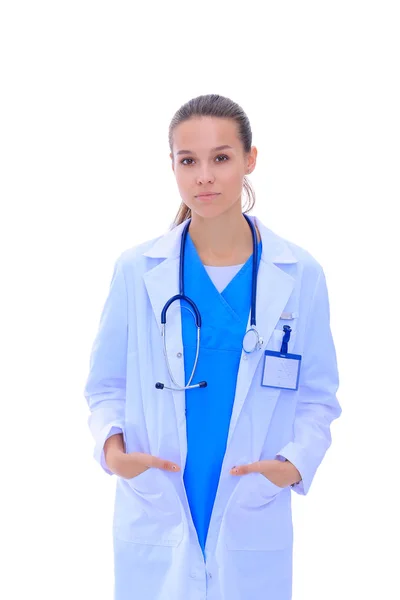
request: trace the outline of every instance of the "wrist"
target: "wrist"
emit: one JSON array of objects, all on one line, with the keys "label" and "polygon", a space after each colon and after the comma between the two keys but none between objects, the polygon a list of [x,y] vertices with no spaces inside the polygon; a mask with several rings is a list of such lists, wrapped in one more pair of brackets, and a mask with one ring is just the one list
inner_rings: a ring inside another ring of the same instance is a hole
[{"label": "wrist", "polygon": [[112,447],[104,451],[106,452],[104,454],[105,461],[109,469],[117,475],[123,463],[126,455],[121,449]]},{"label": "wrist", "polygon": [[300,482],[302,478],[300,473],[293,463],[292,463],[287,459],[286,458],[284,464],[283,462],[283,467],[286,471],[288,478],[288,485],[292,486]]}]

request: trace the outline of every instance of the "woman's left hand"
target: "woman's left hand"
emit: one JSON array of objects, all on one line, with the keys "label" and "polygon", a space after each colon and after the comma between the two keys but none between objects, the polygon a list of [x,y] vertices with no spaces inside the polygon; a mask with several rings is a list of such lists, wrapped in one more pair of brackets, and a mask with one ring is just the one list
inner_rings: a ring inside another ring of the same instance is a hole
[{"label": "woman's left hand", "polygon": [[271,460],[262,460],[247,465],[237,466],[233,467],[230,472],[233,475],[245,475],[254,472],[260,473],[276,485],[283,488],[288,486],[301,480],[301,475],[295,466],[289,461],[282,462],[281,460],[273,459]]}]

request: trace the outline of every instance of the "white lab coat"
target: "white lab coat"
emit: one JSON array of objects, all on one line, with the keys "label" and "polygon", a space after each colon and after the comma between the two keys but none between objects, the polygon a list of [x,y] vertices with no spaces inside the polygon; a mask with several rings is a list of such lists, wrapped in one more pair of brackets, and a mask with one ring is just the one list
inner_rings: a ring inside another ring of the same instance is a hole
[{"label": "white lab coat", "polygon": [[[293,531],[291,505],[292,491],[304,496],[308,493],[316,471],[331,443],[330,423],[342,413],[337,399],[338,375],[335,350],[330,328],[329,302],[323,268],[306,250],[278,236],[252,216],[259,229],[263,246],[258,275],[257,304],[257,327],[264,340],[264,349],[280,350],[283,324],[290,324],[292,331],[287,351],[303,355],[298,391],[261,387],[264,350],[241,358],[226,450],[210,523],[204,559],[191,516],[183,481],[187,449],[184,393],[155,389],[155,382],[171,383],[165,363],[160,332],[160,314],[166,301],[179,292],[178,278],[180,243],[183,224],[155,240],[124,251],[118,258],[90,358],[90,370],[84,392],[90,409],[89,425],[95,440],[95,458],[110,475],[104,460],[103,444],[111,432],[122,430],[127,452],[144,452],[176,462],[181,466],[180,474],[151,469],[130,480],[117,476],[113,528],[115,587],[115,600],[290,600],[292,593],[292,561]],[[281,488],[259,473],[236,477],[228,473],[233,466],[276,457],[290,460],[301,473],[302,481],[294,487]],[[170,366],[178,382],[185,381],[180,310],[170,307],[167,318],[167,341]]]}]

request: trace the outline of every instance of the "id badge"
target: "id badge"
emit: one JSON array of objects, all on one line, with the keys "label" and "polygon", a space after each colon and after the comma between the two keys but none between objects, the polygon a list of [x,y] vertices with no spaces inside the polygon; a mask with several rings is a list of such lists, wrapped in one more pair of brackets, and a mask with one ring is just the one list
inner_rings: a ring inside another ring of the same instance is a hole
[{"label": "id badge", "polygon": [[298,386],[301,362],[301,355],[277,352],[278,351],[265,350],[264,365],[261,385],[265,387],[293,390],[297,390]]}]

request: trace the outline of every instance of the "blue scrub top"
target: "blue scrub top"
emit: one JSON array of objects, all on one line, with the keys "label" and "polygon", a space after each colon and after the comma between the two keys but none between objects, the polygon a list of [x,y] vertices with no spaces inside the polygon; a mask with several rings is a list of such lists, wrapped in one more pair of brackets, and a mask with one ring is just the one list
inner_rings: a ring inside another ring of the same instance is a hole
[{"label": "blue scrub top", "polygon": [[[188,231],[185,247],[185,262],[184,266],[185,294],[196,303],[201,314],[202,322],[199,358],[192,384],[207,380],[207,387],[185,391],[186,407],[187,441],[188,449],[184,475],[184,482],[193,520],[204,556],[206,539],[224,457],[236,387],[237,376],[242,350],[243,337],[246,331],[251,305],[252,255],[220,294],[217,290],[202,263]],[[196,330],[194,318],[184,306],[192,310],[189,304],[183,301],[181,308],[184,355],[185,381],[189,378],[193,368],[196,352]],[[261,241],[258,245],[258,265],[261,256],[262,246]]]}]

